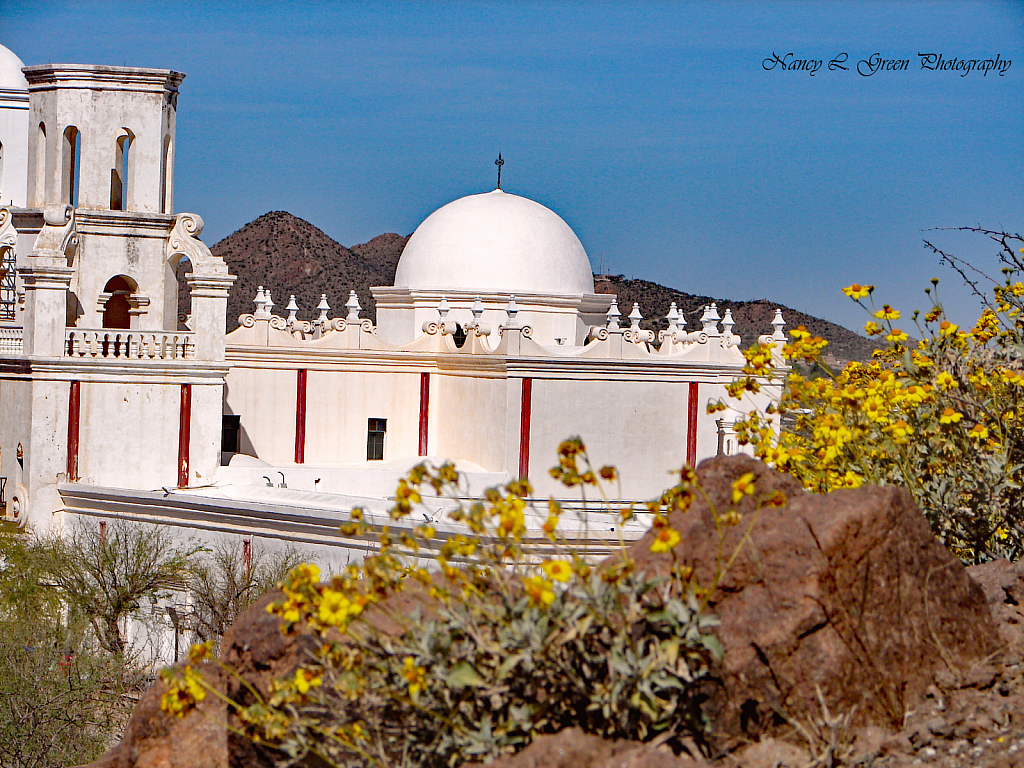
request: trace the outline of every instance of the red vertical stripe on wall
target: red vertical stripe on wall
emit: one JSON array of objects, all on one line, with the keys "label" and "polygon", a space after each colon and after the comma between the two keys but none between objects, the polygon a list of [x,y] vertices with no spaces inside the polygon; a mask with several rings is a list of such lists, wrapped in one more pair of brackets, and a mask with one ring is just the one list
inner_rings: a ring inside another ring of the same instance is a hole
[{"label": "red vertical stripe on wall", "polygon": [[189,476],[189,456],[191,409],[191,384],[182,384],[181,389],[179,423],[178,472],[177,487],[182,488],[188,486]]},{"label": "red vertical stripe on wall", "polygon": [[428,434],[429,412],[429,386],[430,374],[426,372],[421,373],[420,388],[419,417],[418,450],[418,455],[425,456],[428,454]]},{"label": "red vertical stripe on wall", "polygon": [[80,381],[70,381],[68,430],[67,477],[70,482],[77,482],[79,478],[79,444],[80,438],[79,434],[80,424]]},{"label": "red vertical stripe on wall", "polygon": [[699,386],[698,382],[690,382],[688,389],[687,432],[686,459],[687,464],[692,467],[696,465],[697,451],[697,429],[698,407],[698,390]]},{"label": "red vertical stripe on wall", "polygon": [[532,397],[532,378],[523,378],[522,385],[521,421],[519,468],[519,478],[529,478],[530,440]]},{"label": "red vertical stripe on wall", "polygon": [[295,463],[300,464],[304,463],[304,454],[306,423],[306,395],[307,369],[297,369],[296,416],[294,458]]}]

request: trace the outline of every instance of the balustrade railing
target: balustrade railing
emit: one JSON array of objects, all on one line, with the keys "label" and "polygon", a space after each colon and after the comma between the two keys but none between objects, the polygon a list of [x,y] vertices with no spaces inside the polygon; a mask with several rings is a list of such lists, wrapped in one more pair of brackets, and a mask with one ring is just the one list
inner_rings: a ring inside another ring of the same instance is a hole
[{"label": "balustrade railing", "polygon": [[23,327],[0,326],[0,353],[8,353],[21,354],[23,351]]},{"label": "balustrade railing", "polygon": [[91,329],[69,328],[66,333],[65,355],[70,357],[134,359],[141,360],[182,360],[195,358],[195,333],[179,331],[146,331],[123,329]]}]

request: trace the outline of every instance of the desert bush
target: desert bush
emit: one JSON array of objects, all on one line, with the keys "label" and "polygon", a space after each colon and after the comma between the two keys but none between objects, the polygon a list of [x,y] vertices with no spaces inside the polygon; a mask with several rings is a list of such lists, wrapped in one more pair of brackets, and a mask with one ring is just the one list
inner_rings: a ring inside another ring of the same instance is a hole
[{"label": "desert bush", "polygon": [[[934,303],[922,319],[917,311],[911,317],[916,333],[898,328],[901,312],[887,305],[877,308],[873,301],[874,286],[851,285],[843,291],[872,314],[864,331],[885,342],[870,363],[852,363],[835,372],[821,358],[826,342],[801,328],[790,332],[793,340],[780,351],[785,360],[801,365],[787,373],[780,403],[766,412],[752,412],[736,424],[740,443],[752,443],[756,455],[773,466],[796,476],[809,490],[822,492],[869,483],[905,486],[926,515],[936,536],[968,564],[1002,557],[1018,560],[1024,548],[1024,409],[1024,293],[1022,236],[971,228],[999,243],[1003,277],[986,291],[965,263],[927,244],[969,281],[983,301],[982,313],[972,328],[963,330],[947,318],[938,296],[938,279],[926,293]],[[774,350],[759,346],[746,350],[744,376],[729,388],[733,398],[758,389],[764,379],[781,375],[771,361]],[[814,365],[827,375],[812,378],[800,372]]]},{"label": "desert bush", "polygon": [[124,631],[128,621],[139,610],[141,601],[184,588],[188,583],[194,558],[203,548],[194,542],[178,543],[171,528],[113,519],[104,526],[73,523],[65,530],[37,540],[36,545],[50,584],[73,616],[81,616],[90,624],[100,645],[111,654],[124,656],[130,647]]},{"label": "desert bush", "polygon": [[[322,584],[315,566],[300,565],[281,585],[285,598],[269,606],[287,632],[315,634],[317,649],[295,673],[265,696],[244,681],[240,700],[228,702],[244,735],[280,751],[283,760],[340,766],[373,765],[448,766],[514,752],[539,735],[574,725],[607,737],[665,741],[679,746],[688,735],[700,743],[706,725],[701,709],[719,647],[706,603],[732,556],[722,551],[712,584],[701,585],[674,557],[680,534],[667,523],[669,511],[686,511],[700,488],[694,472],[684,467],[677,484],[645,507],[654,528],[651,551],[665,553],[665,568],[655,573],[638,572],[620,539],[620,554],[598,568],[586,562],[574,549],[559,504],[550,498],[535,536],[527,528],[532,486],[524,479],[487,491],[483,500],[468,504],[453,464],[417,466],[399,485],[391,518],[408,521],[428,491],[453,504],[446,521],[406,527],[404,533],[379,530],[380,553]],[[168,687],[161,706],[183,716],[212,690],[195,665],[211,663],[208,645],[193,647],[190,666],[162,673]],[[563,442],[553,476],[569,487],[602,491],[617,475],[612,467],[592,468],[581,441]],[[720,531],[741,521],[733,506],[713,513]],[[755,493],[752,474],[734,483],[733,502]],[[361,511],[355,510],[343,529],[350,534],[369,533]],[[604,501],[603,509],[628,521],[636,511]]]},{"label": "desert bush", "polygon": [[199,642],[213,641],[215,648],[225,631],[252,602],[275,587],[292,569],[306,558],[302,552],[292,546],[279,551],[268,550],[254,542],[247,558],[242,540],[220,542],[192,558],[188,575],[189,609],[182,617],[182,628],[193,635]]},{"label": "desert bush", "polygon": [[43,768],[84,763],[97,758],[117,738],[146,679],[138,670],[128,667],[123,658],[106,652],[95,640],[88,622],[73,620],[49,576],[50,552],[40,541],[15,530],[1,530],[0,535],[0,766],[7,768]]}]

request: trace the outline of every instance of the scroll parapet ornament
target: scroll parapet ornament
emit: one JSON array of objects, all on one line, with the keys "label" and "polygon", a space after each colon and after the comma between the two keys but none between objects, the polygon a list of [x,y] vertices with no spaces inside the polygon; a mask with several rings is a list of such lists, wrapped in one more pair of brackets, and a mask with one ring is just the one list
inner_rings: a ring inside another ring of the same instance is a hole
[{"label": "scroll parapet ornament", "polygon": [[77,252],[79,241],[76,225],[75,210],[71,205],[44,206],[44,224],[35,241],[33,249],[33,256],[64,259],[69,267],[73,265],[74,258]]},{"label": "scroll parapet ornament", "polygon": [[15,247],[18,233],[13,223],[13,215],[9,208],[0,208],[0,250]]},{"label": "scroll parapet ornament", "polygon": [[228,266],[221,257],[213,255],[208,246],[199,239],[205,223],[197,213],[179,213],[175,218],[175,222],[167,239],[166,258],[173,263],[181,257],[187,258],[191,262],[193,275],[214,277],[218,276],[229,277]]}]

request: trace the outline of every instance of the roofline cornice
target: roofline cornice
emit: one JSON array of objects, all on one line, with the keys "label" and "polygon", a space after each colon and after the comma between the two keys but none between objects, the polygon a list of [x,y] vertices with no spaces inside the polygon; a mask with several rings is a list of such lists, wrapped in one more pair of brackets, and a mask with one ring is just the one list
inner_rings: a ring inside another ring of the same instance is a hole
[{"label": "roofline cornice", "polygon": [[29,92],[38,92],[58,89],[92,89],[134,91],[159,93],[165,91],[176,92],[186,74],[172,70],[76,64],[50,64],[25,67],[22,71],[29,84]]}]

